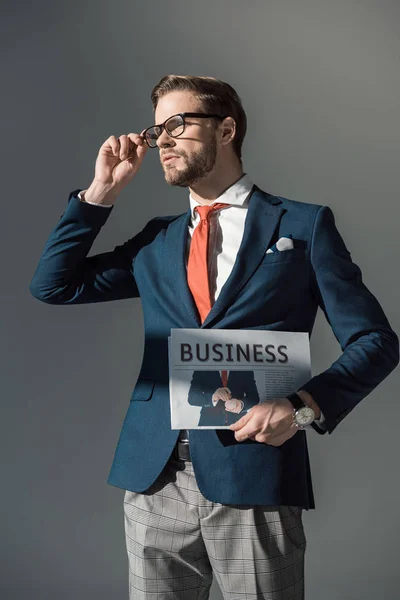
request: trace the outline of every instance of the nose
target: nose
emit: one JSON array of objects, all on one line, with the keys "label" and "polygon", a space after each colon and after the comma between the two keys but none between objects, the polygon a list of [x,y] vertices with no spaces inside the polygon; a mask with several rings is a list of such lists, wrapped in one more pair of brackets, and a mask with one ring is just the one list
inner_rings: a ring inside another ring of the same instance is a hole
[{"label": "nose", "polygon": [[157,139],[156,143],[159,148],[166,147],[170,147],[175,145],[175,143],[172,137],[168,135],[168,133],[163,129],[161,134]]}]

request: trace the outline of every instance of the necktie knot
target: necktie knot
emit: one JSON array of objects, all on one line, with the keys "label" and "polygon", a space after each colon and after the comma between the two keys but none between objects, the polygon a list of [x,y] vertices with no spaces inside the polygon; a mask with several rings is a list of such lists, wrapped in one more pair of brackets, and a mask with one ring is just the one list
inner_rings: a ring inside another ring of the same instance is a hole
[{"label": "necktie knot", "polygon": [[200,216],[201,221],[202,220],[208,220],[209,217],[211,213],[212,212],[229,206],[229,204],[225,203],[214,203],[216,204],[208,205],[203,205],[197,206],[195,207],[195,211],[197,211]]}]

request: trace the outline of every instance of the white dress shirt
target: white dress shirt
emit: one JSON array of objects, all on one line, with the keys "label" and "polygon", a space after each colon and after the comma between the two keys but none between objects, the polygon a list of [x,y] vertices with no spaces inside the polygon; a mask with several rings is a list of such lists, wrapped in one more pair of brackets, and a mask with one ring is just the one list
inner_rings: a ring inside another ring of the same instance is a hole
[{"label": "white dress shirt", "polygon": [[[212,211],[209,216],[210,227],[209,238],[208,266],[210,289],[212,303],[216,300],[233,267],[243,236],[245,221],[247,214],[249,198],[253,183],[248,174],[244,173],[242,177],[210,204],[222,202],[232,205],[220,211]],[[186,260],[186,268],[188,259],[191,240],[194,231],[200,221],[200,216],[194,207],[202,205],[189,194],[191,217],[188,229]],[[324,430],[326,427],[324,416],[321,411],[320,418],[313,421]],[[188,441],[188,430],[180,430],[180,441]],[[82,190],[78,195],[79,199],[86,202],[82,196],[86,190]],[[108,207],[113,205],[98,204],[98,206]],[[311,424],[305,428],[312,429]]]}]

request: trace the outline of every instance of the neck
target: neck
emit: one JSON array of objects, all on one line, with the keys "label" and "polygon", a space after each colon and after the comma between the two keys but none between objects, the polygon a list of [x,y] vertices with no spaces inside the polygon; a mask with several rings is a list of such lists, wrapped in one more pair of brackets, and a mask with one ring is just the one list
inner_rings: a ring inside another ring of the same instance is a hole
[{"label": "neck", "polygon": [[230,169],[225,169],[210,173],[205,179],[195,183],[194,185],[189,187],[190,192],[193,198],[194,199],[201,204],[209,205],[226,191],[230,187],[240,179],[244,174],[243,170],[241,165],[234,166]]}]

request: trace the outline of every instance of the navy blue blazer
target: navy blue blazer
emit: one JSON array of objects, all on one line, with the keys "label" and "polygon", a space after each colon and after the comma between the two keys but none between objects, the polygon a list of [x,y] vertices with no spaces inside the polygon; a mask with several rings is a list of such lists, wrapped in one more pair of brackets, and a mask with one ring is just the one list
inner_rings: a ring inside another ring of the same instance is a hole
[{"label": "navy blue blazer", "polygon": [[[376,298],[363,283],[360,268],[354,263],[338,230],[330,207],[292,200],[267,194],[255,185],[251,193],[243,237],[231,274],[202,325],[187,283],[185,257],[190,208],[183,214],[152,218],[141,231],[111,251],[87,257],[89,250],[114,208],[99,207],[80,201],[77,196],[81,189],[71,191],[66,208],[48,239],[30,285],[30,293],[42,302],[57,305],[103,302],[141,297],[144,318],[145,342],[141,369],[129,401],[108,479],[108,484],[138,492],[145,491],[162,472],[180,433],[171,429],[169,397],[168,340],[171,328],[221,328],[312,332],[318,306],[322,309],[342,350],[340,357],[324,371],[314,376],[301,387],[311,393],[326,418],[327,431],[331,434],[342,420],[395,368],[399,361],[399,341]],[[296,505],[307,509],[315,507],[305,429],[301,430],[279,447],[249,440],[237,442],[231,430],[191,430],[190,437],[192,463],[199,489],[208,500],[228,504]],[[266,250],[281,237],[289,234],[293,235],[294,249],[266,254]]]},{"label": "navy blue blazer", "polygon": [[253,371],[237,370],[230,370],[229,373],[227,386],[231,392],[232,399],[238,399],[244,401],[243,410],[239,413],[235,413],[225,410],[225,401],[219,400],[214,407],[212,400],[212,396],[217,388],[223,387],[221,376],[219,370],[194,371],[192,377],[188,395],[188,403],[192,406],[202,406],[198,426],[215,426],[219,425],[228,426],[237,421],[244,415],[247,410],[259,403],[260,400],[255,380]]}]

